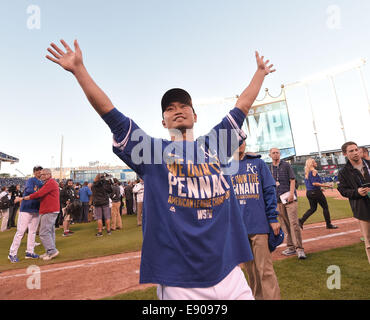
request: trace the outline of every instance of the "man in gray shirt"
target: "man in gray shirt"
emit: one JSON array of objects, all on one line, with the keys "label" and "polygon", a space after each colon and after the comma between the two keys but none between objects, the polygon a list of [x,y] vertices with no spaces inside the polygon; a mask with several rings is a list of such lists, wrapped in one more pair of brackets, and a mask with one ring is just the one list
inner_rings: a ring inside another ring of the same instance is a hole
[{"label": "man in gray shirt", "polygon": [[[286,235],[287,241],[287,249],[281,253],[287,256],[297,254],[299,259],[305,259],[306,257],[302,243],[302,238],[298,220],[298,210],[297,195],[295,189],[295,176],[290,164],[280,159],[280,150],[276,148],[271,148],[269,154],[272,160],[272,163],[270,167],[271,172],[276,182],[277,189],[278,208],[281,225]],[[281,196],[286,199],[282,201]]]}]

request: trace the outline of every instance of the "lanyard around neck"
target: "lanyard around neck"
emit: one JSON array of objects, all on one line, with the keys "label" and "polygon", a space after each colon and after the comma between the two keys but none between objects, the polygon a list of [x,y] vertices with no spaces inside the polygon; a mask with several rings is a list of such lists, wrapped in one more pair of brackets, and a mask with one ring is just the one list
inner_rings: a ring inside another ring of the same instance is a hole
[{"label": "lanyard around neck", "polygon": [[[275,167],[277,168],[276,171],[276,181],[279,182],[279,166],[281,162],[279,162],[279,164]],[[273,162],[271,165],[271,170],[272,174],[274,173],[273,166],[274,168]]]}]

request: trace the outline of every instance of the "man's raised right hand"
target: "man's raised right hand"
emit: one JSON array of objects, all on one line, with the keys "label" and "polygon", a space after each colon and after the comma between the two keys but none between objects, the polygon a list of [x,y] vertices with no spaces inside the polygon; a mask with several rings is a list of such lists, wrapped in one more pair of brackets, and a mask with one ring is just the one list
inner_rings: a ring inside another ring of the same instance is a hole
[{"label": "man's raised right hand", "polygon": [[62,50],[56,45],[53,43],[50,44],[53,49],[49,48],[47,50],[56,58],[54,58],[46,54],[46,58],[57,64],[58,64],[66,70],[75,73],[77,69],[83,66],[82,52],[78,44],[77,40],[74,41],[74,47],[75,51],[72,51],[68,44],[63,40],[60,41],[66,50],[66,53]]}]

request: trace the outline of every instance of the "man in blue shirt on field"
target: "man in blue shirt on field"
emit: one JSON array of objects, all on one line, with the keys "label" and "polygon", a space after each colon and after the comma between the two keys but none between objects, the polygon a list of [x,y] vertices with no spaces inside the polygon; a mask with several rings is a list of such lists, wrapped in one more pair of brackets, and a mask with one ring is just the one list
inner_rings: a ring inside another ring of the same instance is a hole
[{"label": "man in blue shirt on field", "polygon": [[161,101],[163,121],[163,127],[168,129],[172,140],[155,139],[143,132],[135,122],[118,111],[102,90],[97,86],[88,73],[82,61],[82,53],[76,40],[74,51],[62,40],[66,53],[52,43],[48,51],[55,57],[47,56],[48,59],[58,64],[75,76],[91,104],[111,129],[113,136],[113,151],[144,180],[145,190],[144,196],[143,241],[140,275],[140,283],[159,283],[157,292],[159,299],[254,299],[241,269],[237,266],[243,262],[251,260],[252,256],[245,227],[235,198],[231,196],[232,189],[230,176],[223,176],[222,168],[245,137],[241,127],[249,110],[257,96],[266,75],[274,71],[256,51],[257,70],[250,84],[241,94],[235,106],[208,135],[194,140],[193,127],[197,119],[190,96],[185,90],[177,88],[167,91]]},{"label": "man in blue shirt on field", "polygon": [[89,187],[87,181],[85,181],[82,188],[80,189],[79,194],[80,200],[82,204],[82,217],[81,222],[88,222],[89,203],[92,192]]},{"label": "man in blue shirt on field", "polygon": [[[8,258],[13,264],[19,261],[17,254],[22,239],[26,230],[28,229],[27,244],[26,254],[25,259],[36,259],[40,257],[34,253],[35,241],[36,234],[39,222],[39,211],[40,205],[39,200],[25,200],[21,202],[17,226],[17,231],[15,235],[9,252]],[[32,194],[38,191],[43,185],[42,181],[40,180],[42,167],[40,166],[35,166],[33,169],[34,177],[27,180],[24,191],[23,196],[27,196]]]},{"label": "man in blue shirt on field", "polygon": [[276,189],[275,181],[272,176],[267,165],[261,158],[261,156],[251,153],[245,153],[246,144],[245,140],[234,155],[234,163],[236,162],[239,169],[237,173],[231,178],[233,184],[235,196],[242,211],[244,221],[247,228],[249,241],[253,252],[254,259],[245,263],[245,267],[253,294],[256,300],[280,300],[280,291],[277,279],[274,270],[268,241],[270,230],[270,226],[275,235],[279,235],[280,225],[277,218],[279,214],[277,210]]}]

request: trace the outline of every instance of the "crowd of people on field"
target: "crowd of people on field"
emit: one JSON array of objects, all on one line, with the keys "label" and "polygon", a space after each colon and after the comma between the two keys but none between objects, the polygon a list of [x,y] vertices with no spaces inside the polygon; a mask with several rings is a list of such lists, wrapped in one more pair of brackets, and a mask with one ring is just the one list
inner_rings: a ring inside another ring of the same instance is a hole
[{"label": "crowd of people on field", "polygon": [[[17,255],[21,240],[27,231],[27,244],[26,259],[36,259],[42,257],[34,253],[34,247],[41,244],[35,241],[36,234],[39,234],[40,238],[44,245],[46,251],[42,258],[47,261],[55,257],[60,253],[55,246],[55,229],[63,228],[63,237],[71,236],[75,231],[70,230],[70,226],[76,223],[85,223],[97,221],[98,229],[96,236],[102,236],[102,229],[106,228],[108,236],[113,231],[123,229],[122,222],[122,214],[133,214],[138,213],[138,226],[142,225],[141,221],[143,186],[142,180],[132,181],[122,183],[106,174],[98,174],[93,183],[85,182],[81,184],[70,179],[58,183],[51,175],[51,171],[36,165],[33,170],[34,176],[27,180],[25,186],[22,191],[20,184],[9,188],[2,186],[0,196],[0,206],[1,232],[16,226],[17,230],[10,248],[9,260],[14,263],[20,261]],[[46,191],[47,187],[51,180],[54,187]],[[127,202],[130,204],[131,211],[126,213]],[[15,219],[18,214],[17,225]]]},{"label": "crowd of people on field", "polygon": [[[161,102],[162,126],[168,130],[170,140],[153,138],[141,130],[137,123],[120,112],[89,74],[83,62],[82,52],[76,39],[73,51],[65,41],[61,40],[64,51],[53,43],[46,57],[74,75],[92,106],[109,128],[113,136],[113,152],[143,179],[145,187],[145,200],[141,206],[142,181],[135,186],[130,184],[124,191],[128,215],[133,212],[134,202],[130,192],[137,193],[137,224],[144,223],[140,270],[140,283],[157,283],[157,297],[162,300],[209,300],[222,299],[231,300],[280,299],[280,290],[273,266],[271,253],[281,244],[285,234],[287,247],[281,254],[288,256],[295,255],[302,260],[307,258],[303,244],[301,231],[305,222],[313,213],[319,203],[323,208],[327,229],[337,229],[331,222],[329,210],[321,188],[325,187],[316,169],[314,160],[306,162],[305,181],[310,207],[303,220],[298,220],[298,204],[296,178],[289,162],[281,159],[279,148],[270,148],[271,166],[266,165],[259,155],[245,152],[247,135],[241,128],[260,90],[265,77],[275,71],[269,61],[255,52],[257,68],[249,84],[238,97],[234,108],[212,128],[209,134],[195,139],[193,130],[197,119],[190,94],[183,89],[173,88],[164,93]],[[18,222],[17,231],[8,255],[10,262],[18,262],[17,251],[26,226],[30,230],[26,258],[40,258],[33,252],[35,228],[37,219],[33,209],[38,210],[40,217],[40,239],[45,249],[44,260],[51,260],[59,254],[55,244],[55,222],[63,218],[64,236],[70,236],[69,227],[73,220],[80,221],[85,214],[76,200],[78,194],[71,181],[61,189],[51,175],[50,170],[37,167],[33,181],[27,181],[24,196],[15,198],[14,203],[21,202],[20,215],[22,223]],[[349,199],[354,216],[359,220],[365,243],[365,249],[370,263],[370,162],[361,157],[356,142],[347,142],[342,147],[343,154],[348,160],[346,166],[338,174],[338,191]],[[97,237],[103,236],[103,220],[107,234],[111,234],[118,205],[112,206],[117,200],[117,181],[106,175],[97,175],[91,187],[92,204],[98,225]],[[248,282],[241,268],[245,268],[248,275]],[[143,152],[144,162],[141,157],[141,148],[148,148]],[[39,199],[39,209],[32,201]],[[62,204],[59,194],[64,194]]]}]

